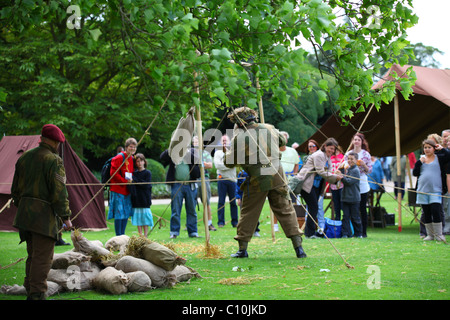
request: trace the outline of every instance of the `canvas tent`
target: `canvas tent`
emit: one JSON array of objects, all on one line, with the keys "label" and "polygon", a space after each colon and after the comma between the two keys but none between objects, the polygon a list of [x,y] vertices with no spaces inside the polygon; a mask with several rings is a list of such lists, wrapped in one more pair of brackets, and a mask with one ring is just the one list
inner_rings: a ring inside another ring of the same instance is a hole
[{"label": "canvas tent", "polygon": [[[72,218],[83,208],[98,191],[101,187],[98,180],[79,158],[66,140],[60,147],[60,155],[63,159],[66,172],[68,194]],[[30,136],[6,136],[1,139],[0,144],[0,210],[4,206],[11,197],[11,185],[13,178],[15,169],[15,165],[19,157],[26,151],[38,146],[40,138],[39,134]],[[94,230],[101,230],[106,229],[105,209],[103,191],[72,221],[75,228]],[[10,208],[0,213],[0,231],[18,231],[12,225],[17,209],[12,203]]]},{"label": "canvas tent", "polygon": [[[450,128],[450,70],[433,69],[415,66],[413,68],[418,79],[413,87],[414,94],[409,100],[405,100],[401,94],[397,94],[399,111],[400,154],[407,154],[420,148],[422,142],[428,134],[433,133],[441,134],[441,130]],[[332,115],[315,134],[310,137],[321,144],[328,137],[334,137],[346,152],[352,137],[366,119],[361,129],[369,143],[370,153],[376,156],[396,156],[394,105],[394,100],[388,104],[382,104],[379,112],[375,108],[367,115],[368,111],[361,113],[356,113],[350,121],[352,125],[343,126],[338,118]],[[382,79],[389,79],[389,75],[393,70],[399,75],[403,74],[409,66],[393,65]],[[381,80],[372,87],[373,91],[381,87],[386,81]],[[297,152],[304,152],[307,142],[306,140],[302,145],[297,148]],[[401,90],[398,83],[396,89]]]}]

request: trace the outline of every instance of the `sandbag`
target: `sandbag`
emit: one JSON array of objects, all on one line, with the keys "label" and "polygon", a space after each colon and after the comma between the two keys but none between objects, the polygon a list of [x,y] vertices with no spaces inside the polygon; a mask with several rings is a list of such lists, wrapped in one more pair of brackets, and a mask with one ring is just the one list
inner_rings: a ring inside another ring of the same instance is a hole
[{"label": "sandbag", "polygon": [[122,294],[127,293],[128,278],[126,274],[122,271],[116,269],[112,267],[107,267],[101,271],[93,278],[92,283],[95,289],[109,293],[114,294]]},{"label": "sandbag", "polygon": [[[16,284],[12,286],[4,285],[0,288],[0,293],[10,295],[22,295],[26,296],[27,295],[25,287],[22,285],[18,285]],[[51,281],[47,281],[47,288],[46,297],[52,296],[62,291],[63,289],[64,288],[57,283]]]},{"label": "sandbag", "polygon": [[183,265],[178,265],[170,273],[175,275],[177,280],[177,282],[181,282],[188,281],[192,278],[194,277],[198,278],[202,278],[201,277],[198,272],[191,268]]},{"label": "sandbag", "polygon": [[97,246],[102,247],[104,247],[102,242],[99,240],[90,240],[90,242]]},{"label": "sandbag", "polygon": [[109,255],[103,256],[102,257],[100,262],[103,267],[115,267],[116,264],[119,259],[125,255],[121,254],[118,254],[118,255],[111,253]]},{"label": "sandbag", "polygon": [[124,256],[116,263],[115,268],[122,271],[126,273],[138,271],[142,271],[146,273],[150,278],[153,286],[160,288],[161,287],[173,287],[176,283],[176,277],[172,274],[168,274],[168,272],[162,268],[157,266],[150,262],[146,260],[130,256]]},{"label": "sandbag", "polygon": [[155,242],[152,242],[142,247],[141,253],[143,258],[144,259],[168,271],[172,271],[177,265],[181,265],[186,263],[186,259],[179,256],[173,251],[163,245]]},{"label": "sandbag", "polygon": [[119,235],[121,236],[117,236],[113,237],[110,239],[105,243],[105,247],[107,250],[114,251],[119,251],[123,252],[130,239],[130,237],[126,235]]},{"label": "sandbag", "polygon": [[[168,150],[169,155],[174,164],[177,165],[181,163],[183,159],[186,155],[191,143],[190,139],[180,139],[180,137],[185,137],[186,133],[190,134],[191,138],[194,131],[194,115],[195,109],[193,106],[186,114],[186,118],[182,118],[180,119],[176,129],[172,134],[172,135]],[[181,149],[181,154],[179,153]]]},{"label": "sandbag", "polygon": [[94,264],[91,265],[91,271],[86,271],[82,272],[79,267],[75,266],[70,266],[66,269],[51,269],[48,274],[47,281],[51,281],[56,283],[63,287],[66,291],[78,291],[91,290],[92,286],[91,282],[94,277],[100,272],[100,268]]},{"label": "sandbag", "polygon": [[52,296],[58,293],[63,291],[64,290],[62,286],[57,283],[51,281],[47,281],[47,290],[46,295],[47,297]]},{"label": "sandbag", "polygon": [[151,290],[152,288],[151,284],[152,284],[150,277],[144,272],[142,271],[134,271],[136,272],[125,273],[128,277],[128,284],[127,286],[128,292],[143,292]]},{"label": "sandbag", "polygon": [[71,265],[78,265],[83,262],[88,261],[92,258],[80,252],[68,251],[67,252],[61,253],[55,253],[53,257],[52,267],[50,268],[55,269],[66,269]]},{"label": "sandbag", "polygon": [[79,267],[81,272],[90,272],[94,271],[99,272],[99,266],[95,263],[91,261],[85,261],[75,266]]},{"label": "sandbag", "polygon": [[15,284],[13,286],[7,285],[2,285],[0,289],[0,293],[10,295],[27,295],[25,287],[23,285],[19,285]]},{"label": "sandbag", "polygon": [[74,247],[74,251],[83,253],[92,257],[92,260],[96,261],[101,259],[102,255],[103,256],[109,255],[110,251],[88,240],[77,230],[71,232],[71,237]]}]

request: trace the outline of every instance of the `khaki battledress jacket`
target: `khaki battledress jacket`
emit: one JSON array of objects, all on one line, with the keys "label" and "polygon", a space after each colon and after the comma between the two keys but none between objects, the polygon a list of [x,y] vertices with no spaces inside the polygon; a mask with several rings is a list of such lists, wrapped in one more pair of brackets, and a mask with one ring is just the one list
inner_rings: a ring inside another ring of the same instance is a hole
[{"label": "khaki battledress jacket", "polygon": [[278,148],[286,145],[286,140],[273,125],[258,123],[254,123],[247,126],[247,130],[241,129],[235,129],[233,138],[231,142],[231,150],[227,152],[224,158],[224,165],[230,168],[235,167],[242,167],[248,174],[250,178],[249,185],[260,191],[266,191],[281,187],[286,185],[286,178],[281,163],[281,154]]},{"label": "khaki battledress jacket", "polygon": [[286,144],[284,136],[280,134],[276,128],[268,124],[253,123],[247,126],[247,130],[239,129],[235,131],[231,144],[231,150],[224,156],[224,164],[228,167],[240,166],[248,173],[249,177],[241,186],[243,193],[243,198],[241,214],[237,227],[236,241],[250,242],[266,199],[267,198],[274,214],[288,238],[301,235],[293,205],[288,193],[288,189],[285,174],[280,161],[281,157],[279,147]]},{"label": "khaki battledress jacket", "polygon": [[[36,233],[53,238],[57,240],[59,231],[62,225],[62,221],[70,218],[71,212],[69,208],[68,193],[66,187],[66,177],[62,159],[58,155],[56,150],[46,143],[41,142],[39,146],[24,153],[17,162],[11,190],[14,203],[18,209],[13,225],[21,231],[27,231]],[[25,241],[24,237],[20,233],[21,241]]]}]

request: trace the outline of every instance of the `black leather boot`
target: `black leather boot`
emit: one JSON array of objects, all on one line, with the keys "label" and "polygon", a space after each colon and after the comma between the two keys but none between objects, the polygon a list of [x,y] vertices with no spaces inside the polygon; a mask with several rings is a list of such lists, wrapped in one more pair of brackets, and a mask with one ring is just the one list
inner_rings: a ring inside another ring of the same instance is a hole
[{"label": "black leather boot", "polygon": [[27,300],[46,300],[45,293],[32,293],[27,296]]},{"label": "black leather boot", "polygon": [[69,245],[71,244],[66,242],[61,238],[60,238],[55,242],[55,246]]},{"label": "black leather boot", "polygon": [[231,257],[236,258],[248,258],[248,255],[247,250],[238,250],[235,254],[231,254]]},{"label": "black leather boot", "polygon": [[302,247],[303,246],[298,246],[300,247],[295,248],[295,253],[296,251],[297,258],[306,258],[307,256]]}]

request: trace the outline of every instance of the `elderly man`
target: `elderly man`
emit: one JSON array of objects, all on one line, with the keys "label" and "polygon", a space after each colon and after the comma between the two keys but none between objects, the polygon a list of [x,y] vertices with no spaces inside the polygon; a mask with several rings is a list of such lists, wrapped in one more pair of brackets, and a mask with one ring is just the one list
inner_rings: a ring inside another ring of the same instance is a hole
[{"label": "elderly man", "polygon": [[24,286],[27,292],[28,300],[44,300],[47,289],[47,277],[52,264],[55,242],[58,238],[59,231],[63,225],[65,230],[69,230],[72,226],[70,219],[71,213],[69,206],[65,172],[62,159],[56,154],[60,143],[65,141],[64,133],[56,126],[51,124],[47,124],[42,127],[41,140],[39,146],[24,153],[17,162],[11,190],[14,203],[18,208],[13,226],[18,228],[21,242],[26,241],[28,257],[26,263],[26,273],[24,281]]},{"label": "elderly man", "polygon": [[241,166],[249,176],[241,186],[243,197],[241,214],[237,228],[237,234],[235,238],[239,244],[239,250],[231,257],[242,258],[248,257],[247,246],[255,231],[266,197],[268,198],[271,209],[281,225],[287,237],[291,239],[298,259],[307,257],[301,245],[302,241],[301,234],[293,205],[289,195],[284,171],[280,161],[280,146],[285,145],[286,141],[273,125],[257,123],[257,115],[255,111],[247,107],[241,107],[230,113],[228,117],[236,125],[230,151],[227,152],[224,158],[224,164],[228,167]]}]

